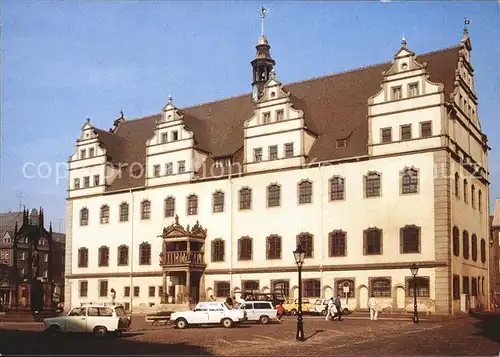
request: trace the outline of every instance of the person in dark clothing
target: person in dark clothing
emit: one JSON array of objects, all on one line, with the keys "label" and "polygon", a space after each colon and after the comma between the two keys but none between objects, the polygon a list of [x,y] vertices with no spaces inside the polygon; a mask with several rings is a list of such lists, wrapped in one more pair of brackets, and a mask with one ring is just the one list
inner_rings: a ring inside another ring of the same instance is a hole
[{"label": "person in dark clothing", "polygon": [[226,299],[226,304],[229,306],[233,306],[233,300],[229,295]]},{"label": "person in dark clothing", "polygon": [[337,318],[338,316],[338,321],[342,321],[342,313],[340,295],[337,295],[337,297],[334,302],[335,305],[337,310],[336,314],[333,317],[334,320],[336,316]]}]

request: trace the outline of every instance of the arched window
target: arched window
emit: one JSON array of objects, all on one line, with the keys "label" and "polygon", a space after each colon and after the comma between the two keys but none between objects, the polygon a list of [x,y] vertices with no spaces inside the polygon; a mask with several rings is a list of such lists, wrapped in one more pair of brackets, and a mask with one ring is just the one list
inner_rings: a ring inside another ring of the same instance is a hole
[{"label": "arched window", "polygon": [[105,246],[103,246],[99,248],[98,257],[99,257],[98,264],[99,267],[104,267],[109,266],[109,247]]},{"label": "arched window", "polygon": [[151,213],[151,204],[149,200],[145,200],[141,202],[141,219],[143,220],[150,219]]},{"label": "arched window", "polygon": [[246,187],[242,188],[239,192],[239,196],[240,210],[244,210],[251,209],[251,201],[252,191],[250,188]]},{"label": "arched window", "polygon": [[86,226],[88,225],[89,211],[87,208],[82,208],[80,211],[80,226]]},{"label": "arched window", "polygon": [[167,197],[164,202],[164,216],[167,217],[173,217],[175,214],[175,198],[173,197]]},{"label": "arched window", "polygon": [[365,175],[364,179],[365,183],[365,196],[368,197],[379,197],[381,194],[381,176],[379,173],[375,172],[369,172]]},{"label": "arched window", "polygon": [[225,297],[230,296],[230,283],[225,281],[217,281],[219,282],[215,282],[215,296],[221,298]]},{"label": "arched window", "polygon": [[243,281],[242,284],[242,293],[245,293],[256,294],[260,292],[259,289],[259,281],[250,280],[248,281]]},{"label": "arched window", "polygon": [[472,259],[473,261],[477,261],[478,250],[477,241],[477,236],[476,234],[472,234],[471,239],[471,253]]},{"label": "arched window", "polygon": [[276,280],[278,281],[273,281],[271,285],[271,292],[277,295],[278,298],[284,298],[284,299],[288,298],[290,289],[289,281],[287,280]]},{"label": "arched window", "polygon": [[343,200],[345,197],[345,179],[339,176],[334,176],[334,177],[330,179],[330,199],[331,201],[338,200]]},{"label": "arched window", "polygon": [[224,211],[224,193],[221,191],[216,191],[213,195],[213,212],[215,213]]},{"label": "arched window", "polygon": [[460,177],[458,173],[455,173],[455,180],[454,185],[455,183],[455,188],[454,193],[457,198],[459,197],[459,187]]},{"label": "arched window", "polygon": [[139,249],[139,264],[142,265],[151,265],[151,246],[148,242],[144,242],[140,244]]},{"label": "arched window", "polygon": [[454,226],[453,229],[452,233],[453,235],[453,254],[458,257],[460,254],[460,232],[458,227]]},{"label": "arched window", "polygon": [[418,191],[418,172],[416,169],[412,168],[405,168],[402,173],[401,178],[401,190],[402,194],[406,194],[417,193]]},{"label": "arched window", "polygon": [[281,237],[277,235],[272,235],[266,238],[266,249],[266,257],[268,260],[273,259],[281,259]]},{"label": "arched window", "polygon": [[128,221],[129,217],[129,204],[125,202],[124,201],[121,205],[120,203],[120,222],[124,222]]},{"label": "arched window", "polygon": [[308,279],[310,280],[305,280],[303,283],[303,297],[309,298],[316,297],[320,297],[321,295],[321,287],[320,280],[316,279]]},{"label": "arched window", "polygon": [[267,199],[268,207],[276,207],[280,206],[281,202],[281,187],[277,184],[271,184],[267,189]]},{"label": "arched window", "polygon": [[118,248],[118,265],[120,266],[124,266],[128,265],[129,254],[129,250],[128,246],[124,245],[120,245]]},{"label": "arched window", "polygon": [[211,257],[212,262],[223,262],[225,257],[225,243],[223,239],[217,238],[218,239],[214,239],[211,243]]},{"label": "arched window", "polygon": [[108,205],[102,205],[100,211],[100,222],[101,224],[105,224],[109,223],[109,214],[110,214]]},{"label": "arched window", "polygon": [[370,228],[364,231],[364,255],[375,255],[382,254],[383,248],[382,230],[377,228]]},{"label": "arched window", "polygon": [[468,231],[464,230],[463,233],[463,242],[462,240],[463,246],[463,255],[464,259],[469,259],[469,235]]},{"label": "arched window", "polygon": [[305,180],[307,181],[302,181],[298,184],[299,192],[299,204],[300,204],[312,203],[312,191],[313,185],[311,181]]},{"label": "arched window", "polygon": [[475,208],[475,186],[473,185],[471,185],[471,202],[472,208]]},{"label": "arched window", "polygon": [[84,247],[82,247],[78,249],[78,267],[84,268],[88,267],[88,249]]},{"label": "arched window", "polygon": [[198,207],[198,198],[196,195],[192,194],[187,197],[187,214],[190,215],[197,215]]},{"label": "arched window", "polygon": [[376,297],[391,297],[391,280],[387,278],[375,278],[370,281],[370,295]]},{"label": "arched window", "polygon": [[308,233],[302,233],[298,235],[297,236],[297,244],[300,244],[305,252],[305,258],[311,258],[313,257],[314,247],[314,238],[312,234]]},{"label": "arched window", "polygon": [[420,234],[421,228],[414,225],[409,225],[400,229],[400,253],[420,253]]},{"label": "arched window", "polygon": [[335,284],[336,291],[336,295],[340,295],[340,296],[345,298],[346,294],[344,291],[344,287],[349,288],[349,290],[347,295],[350,299],[355,297],[355,288],[354,281],[350,279],[341,279],[336,281],[336,286]]},{"label": "arched window", "polygon": [[238,260],[252,260],[252,238],[248,237],[241,237],[238,241]]},{"label": "arched window", "polygon": [[466,179],[464,179],[463,184],[463,188],[464,202],[467,203],[468,201],[468,194],[467,196],[468,190],[468,183]]},{"label": "arched window", "polygon": [[481,262],[484,263],[486,262],[486,242],[484,238],[482,239],[481,240]]},{"label": "arched window", "polygon": [[346,236],[346,232],[340,230],[336,230],[330,233],[329,234],[329,256],[331,257],[342,256],[346,256],[347,254],[346,247],[347,243]]},{"label": "arched window", "polygon": [[[416,288],[416,296],[419,297],[429,297],[430,295],[430,289],[429,278],[425,277],[417,277],[415,278]],[[413,277],[409,277],[407,278],[406,279],[406,289],[405,289],[407,298],[408,297],[413,297],[414,295],[414,279]]]}]

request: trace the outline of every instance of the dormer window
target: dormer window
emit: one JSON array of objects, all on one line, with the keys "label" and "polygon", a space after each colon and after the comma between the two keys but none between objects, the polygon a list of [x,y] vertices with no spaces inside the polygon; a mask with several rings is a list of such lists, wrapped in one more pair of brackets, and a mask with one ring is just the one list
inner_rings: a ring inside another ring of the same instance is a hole
[{"label": "dormer window", "polygon": [[80,152],[80,159],[85,159],[86,157],[86,150],[84,149],[83,148]]},{"label": "dormer window", "polygon": [[268,112],[266,113],[264,113],[263,116],[263,124],[267,124],[270,123],[270,113]]},{"label": "dormer window", "polygon": [[89,151],[89,157],[91,158],[95,156],[95,152],[94,148],[90,148]]},{"label": "dormer window", "polygon": [[79,189],[80,187],[80,180],[79,178],[75,178],[74,181],[74,189]]},{"label": "dormer window", "polygon": [[278,110],[276,113],[276,120],[279,121],[283,121],[284,119],[284,110]]},{"label": "dormer window", "polygon": [[392,90],[392,100],[398,100],[402,98],[402,90],[401,86],[397,86],[399,87],[393,87]]},{"label": "dormer window", "polygon": [[408,97],[415,97],[419,95],[418,84],[419,83],[413,83],[408,85]]},{"label": "dormer window", "polygon": [[90,178],[91,177],[87,176],[85,177],[84,178],[84,188],[89,188],[90,186]]},{"label": "dormer window", "polygon": [[159,177],[160,175],[160,165],[154,165],[153,168],[154,173],[154,177]]},{"label": "dormer window", "polygon": [[172,134],[172,141],[176,141],[179,140],[178,133],[178,131],[173,131]]},{"label": "dormer window", "polygon": [[168,133],[162,133],[161,138],[161,143],[167,143],[168,139]]}]

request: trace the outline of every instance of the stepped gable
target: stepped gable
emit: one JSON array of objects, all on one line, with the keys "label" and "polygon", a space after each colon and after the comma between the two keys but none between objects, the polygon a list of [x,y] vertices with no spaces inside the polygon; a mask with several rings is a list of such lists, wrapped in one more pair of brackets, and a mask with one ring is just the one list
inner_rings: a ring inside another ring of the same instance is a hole
[{"label": "stepped gable", "polygon": [[[284,85],[285,90],[291,94],[291,100],[294,107],[304,111],[306,127],[318,136],[309,153],[308,162],[347,158],[366,155],[368,136],[367,104],[368,98],[379,92],[383,79],[383,71],[387,71],[391,66],[390,62]],[[255,109],[251,94],[244,95],[190,107],[179,110],[188,129],[194,132],[196,148],[216,157],[221,156],[232,155],[243,147],[243,134],[244,122],[252,117]],[[126,163],[140,162],[144,166],[146,155],[146,141],[153,136],[156,121],[161,119],[161,114],[120,123],[113,134],[103,135],[104,144],[113,160],[122,155]],[[445,101],[449,101],[451,95],[454,90],[455,74],[459,59],[460,46],[453,47],[417,56],[417,62],[426,63],[431,82],[442,83],[444,87]],[[108,187],[108,191],[144,186],[145,182],[144,175],[136,179],[124,174]],[[346,147],[336,149],[336,140],[348,138]],[[110,140],[109,136],[118,136],[126,140]],[[123,148],[113,148],[114,144]]]}]

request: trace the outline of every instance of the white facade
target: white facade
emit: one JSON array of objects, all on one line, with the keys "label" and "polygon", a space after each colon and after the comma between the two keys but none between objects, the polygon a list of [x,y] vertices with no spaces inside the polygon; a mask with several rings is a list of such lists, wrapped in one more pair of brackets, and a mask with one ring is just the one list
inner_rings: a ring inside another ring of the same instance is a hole
[{"label": "white facade", "polygon": [[[68,205],[67,279],[66,301],[73,305],[80,302],[109,299],[109,289],[115,289],[117,300],[127,303],[132,309],[142,306],[160,305],[159,287],[173,286],[174,296],[184,292],[182,278],[170,275],[165,284],[158,258],[163,248],[162,229],[174,222],[174,216],[165,214],[165,198],[175,198],[175,212],[182,226],[193,226],[198,222],[208,230],[203,252],[206,265],[200,284],[191,292],[200,299],[213,295],[221,299],[245,290],[245,281],[256,281],[260,292],[276,291],[278,282],[284,282],[289,296],[298,296],[296,267],[292,252],[296,246],[298,234],[306,233],[312,236],[312,257],[306,258],[304,268],[305,297],[329,297],[337,292],[338,283],[349,279],[355,295],[349,299],[349,306],[365,309],[368,298],[382,279],[391,289],[378,298],[384,308],[413,309],[409,285],[410,265],[415,262],[420,266],[418,276],[427,279],[419,300],[420,310],[449,314],[458,311],[459,303],[451,290],[453,275],[474,277],[488,286],[487,244],[484,262],[480,256],[480,242],[487,237],[488,217],[487,151],[480,134],[476,110],[472,117],[450,114],[442,83],[433,83],[424,64],[418,62],[404,44],[385,75],[380,91],[366,100],[368,133],[366,155],[315,162],[308,159],[309,152],[322,133],[314,133],[307,127],[303,110],[296,108],[280,82],[272,75],[255,107],[253,116],[245,120],[241,169],[236,174],[205,178],[195,175],[212,155],[195,147],[196,134],[186,126],[180,113],[170,99],[147,144],[145,162],[147,175],[143,184],[109,192],[103,187],[74,189],[74,178],[101,174],[109,186],[114,179],[103,170],[117,170],[106,164],[106,145],[95,145],[96,157],[82,165],[80,149],[99,142],[99,135],[92,134],[92,140],[83,137],[70,161],[70,187]],[[458,149],[480,168],[481,179],[469,177],[467,191],[474,184],[474,204],[455,197],[455,171],[465,178],[466,172],[457,157]],[[478,237],[476,261],[452,254],[452,229],[456,224]],[[412,225],[419,229],[418,250],[412,253],[404,252],[401,229]],[[380,252],[372,255],[365,239],[365,231],[372,228],[382,230]],[[330,233],[340,230],[346,234],[345,253],[332,256]],[[240,259],[239,239],[243,237],[251,237],[251,259]],[[279,256],[270,259],[268,237],[274,235],[281,237]],[[220,261],[213,261],[212,242],[216,239],[224,240],[224,255]],[[332,199],[332,181],[335,177],[343,179],[343,197]],[[150,264],[140,264],[140,246],[143,242],[151,245]],[[372,195],[366,176],[371,174],[378,175],[380,186],[378,194]],[[403,190],[405,174],[410,168],[417,176],[410,191]],[[103,246],[110,248],[108,266],[99,266],[99,248]],[[251,189],[250,207],[242,210],[240,189]],[[272,184],[279,187],[279,205],[272,206],[268,189]],[[128,264],[118,264],[118,246],[128,246]],[[487,306],[487,289],[482,295],[479,282],[476,301]],[[88,263],[81,267],[79,248],[88,248]],[[189,195],[196,195],[196,214],[187,209]],[[109,206],[109,220],[101,223],[100,211],[103,205]],[[88,224],[81,225],[81,209],[88,209]],[[382,129],[391,128],[391,140],[382,140]],[[128,203],[127,220],[120,211],[121,203]],[[312,192],[301,191],[300,184],[308,181]],[[143,202],[150,202],[149,217],[144,215]],[[223,192],[223,205],[213,197],[216,192]],[[179,161],[185,164],[185,173],[178,173]],[[271,146],[277,146],[277,157],[271,157]],[[88,122],[81,132],[93,131]],[[466,49],[470,41],[467,36],[461,47]],[[261,149],[261,159],[256,158],[256,150]],[[172,163],[173,172],[167,172],[168,163]],[[393,92],[396,87],[402,88],[400,94]]]}]

